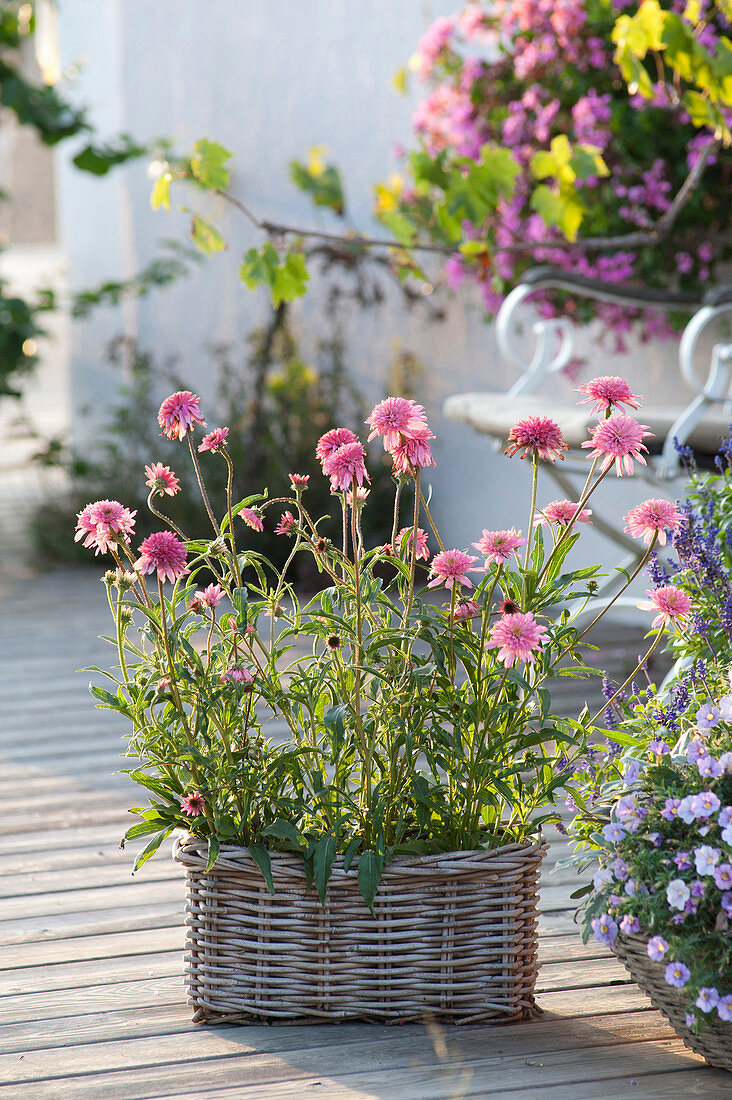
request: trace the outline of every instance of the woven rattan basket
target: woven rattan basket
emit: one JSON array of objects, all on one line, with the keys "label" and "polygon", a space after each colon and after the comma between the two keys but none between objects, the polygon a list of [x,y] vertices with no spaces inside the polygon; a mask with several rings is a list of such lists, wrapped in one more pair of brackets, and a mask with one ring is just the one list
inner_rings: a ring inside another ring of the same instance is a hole
[{"label": "woven rattan basket", "polygon": [[376,897],[374,919],[359,894],[355,870],[335,863],[324,908],[314,888],[307,889],[302,862],[295,856],[273,852],[272,867],[275,892],[272,896],[246,849],[224,845],[212,869],[206,872],[206,842],[188,839],[176,844],[175,857],[186,867],[188,899],[186,977],[190,1003],[195,1006],[194,1020],[206,1022],[309,1019],[324,1020],[365,1019],[393,1022],[429,1017],[457,1022],[527,1018],[536,1013],[533,996],[536,974],[536,900],[539,869],[547,848],[543,842],[509,845],[496,849],[397,859],[385,869]]},{"label": "woven rattan basket", "polygon": [[641,935],[629,935],[619,934],[612,948],[639,987],[647,994],[653,1005],[667,1018],[678,1035],[690,1049],[703,1056],[710,1065],[732,1072],[732,1023],[721,1021],[715,1015],[705,1020],[699,1034],[692,1032],[686,1025],[686,1014],[689,1010],[688,1001],[683,992],[667,984],[664,979],[664,967],[648,958],[646,949],[648,940]]}]

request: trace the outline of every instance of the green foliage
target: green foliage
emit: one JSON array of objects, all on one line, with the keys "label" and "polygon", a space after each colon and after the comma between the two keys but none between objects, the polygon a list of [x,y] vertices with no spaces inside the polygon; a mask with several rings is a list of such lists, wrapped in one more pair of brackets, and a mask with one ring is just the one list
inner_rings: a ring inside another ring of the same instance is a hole
[{"label": "green foliage", "polygon": [[310,149],[307,163],[293,158],[289,163],[290,178],[299,189],[309,195],[315,205],[329,208],[341,218],[345,213],[346,205],[342,180],[339,170],[334,164],[326,164],[323,159],[326,150],[323,146]]},{"label": "green foliage", "polygon": [[126,163],[131,160],[139,158],[149,153],[150,147],[136,142],[128,135],[122,134],[113,142],[100,145],[89,144],[73,157],[73,163],[79,169],[98,176],[106,175],[114,167]]},{"label": "green foliage", "polygon": [[240,278],[250,289],[261,285],[270,289],[274,306],[278,306],[283,302],[290,302],[305,294],[309,278],[305,259],[301,252],[289,249],[282,256],[270,241],[260,248],[252,248],[247,251],[240,269]]},{"label": "green foliage", "polygon": [[230,180],[230,170],[225,166],[233,154],[216,142],[212,142],[206,139],[199,139],[194,146],[194,154],[191,160],[191,170],[194,177],[204,188],[215,191],[224,190],[228,187]]}]

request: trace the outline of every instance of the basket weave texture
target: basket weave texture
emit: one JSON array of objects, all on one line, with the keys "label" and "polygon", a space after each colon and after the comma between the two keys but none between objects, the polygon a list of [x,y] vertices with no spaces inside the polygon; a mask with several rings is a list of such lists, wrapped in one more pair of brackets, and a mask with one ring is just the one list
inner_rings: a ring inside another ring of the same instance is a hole
[{"label": "basket weave texture", "polygon": [[392,1022],[432,1017],[457,1023],[527,1018],[537,1013],[533,993],[537,971],[536,902],[540,865],[548,847],[542,842],[507,845],[498,849],[398,858],[385,869],[376,898],[374,919],[359,894],[355,865],[346,873],[341,862],[335,862],[324,908],[314,888],[307,888],[302,860],[285,853],[271,853],[275,895],[269,893],[260,872],[245,848],[223,845],[214,866],[206,872],[206,842],[188,838],[176,844],[175,856],[186,868],[188,898],[186,980],[190,1003],[195,1006],[194,1020],[213,1023],[303,1019],[328,1020],[365,1019]]},{"label": "basket weave texture", "polygon": [[654,1007],[667,1018],[678,1035],[690,1049],[699,1054],[712,1066],[732,1072],[732,1023],[722,1021],[715,1015],[704,1020],[700,1032],[696,1034],[686,1026],[686,1014],[689,1010],[688,997],[684,997],[684,991],[667,984],[664,978],[664,967],[648,957],[646,949],[648,940],[645,936],[618,934],[612,950],[623,963],[638,986],[646,993]]}]

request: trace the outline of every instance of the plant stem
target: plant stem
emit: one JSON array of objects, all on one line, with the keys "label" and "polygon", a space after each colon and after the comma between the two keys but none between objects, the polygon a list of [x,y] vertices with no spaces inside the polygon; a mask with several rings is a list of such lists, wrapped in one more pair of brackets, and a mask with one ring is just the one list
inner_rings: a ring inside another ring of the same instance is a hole
[{"label": "plant stem", "polygon": [[394,502],[393,521],[391,539],[390,541],[392,553],[396,555],[396,542],[399,526],[400,499],[403,488],[403,481],[397,481]]},{"label": "plant stem", "polygon": [[180,539],[185,542],[189,541],[176,524],[169,518],[156,509],[152,502],[154,496],[159,491],[152,489],[149,494],[147,500],[147,506],[151,513],[161,520],[174,530]]},{"label": "plant stem", "polygon": [[203,480],[197,455],[193,445],[191,433],[187,433],[187,438],[194,469],[199,487],[205,507],[217,537],[221,537],[221,530],[213,512]]},{"label": "plant stem", "polygon": [[231,543],[232,559],[238,588],[242,586],[242,579],[238,559],[235,540],[234,525],[234,520],[232,508],[232,498],[234,469],[232,461],[225,448],[222,446],[221,451],[226,461],[228,469],[227,484],[227,508],[229,524],[229,534]]},{"label": "plant stem", "polygon": [[631,682],[639,671],[643,667],[663,636],[663,632],[660,628],[651,645],[645,654],[638,662],[636,666],[623,683],[589,721],[587,725],[592,726],[604,713],[607,708],[623,691]]},{"label": "plant stem", "polygon": [[522,582],[522,608],[525,608],[526,596],[526,580],[525,575],[528,570],[531,555],[533,538],[534,522],[538,483],[538,457],[535,449],[532,455],[532,480],[531,499],[528,524],[528,535],[524,558]]},{"label": "plant stem", "polygon": [[431,529],[439,545],[440,551],[444,551],[444,546],[432,517],[428,504],[420,489],[419,494],[419,499],[427,517]]},{"label": "plant stem", "polygon": [[419,517],[419,508],[422,497],[420,483],[421,470],[417,468],[415,472],[415,479],[413,524],[410,548],[410,576],[407,603],[404,614],[404,625],[408,623],[413,603],[416,563],[417,541],[417,533]]}]

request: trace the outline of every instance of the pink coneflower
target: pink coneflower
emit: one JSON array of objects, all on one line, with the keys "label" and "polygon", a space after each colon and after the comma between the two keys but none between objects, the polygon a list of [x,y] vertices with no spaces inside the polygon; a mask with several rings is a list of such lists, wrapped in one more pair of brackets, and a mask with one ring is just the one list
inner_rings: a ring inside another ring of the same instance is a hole
[{"label": "pink coneflower", "polygon": [[[427,535],[423,529],[417,527],[415,559],[428,560],[430,556],[427,541]],[[399,546],[411,553],[413,538],[413,527],[403,527],[398,533],[397,540]]]},{"label": "pink coneflower", "polygon": [[637,538],[643,537],[644,543],[649,544],[657,533],[659,545],[665,545],[667,539],[666,530],[668,529],[675,533],[683,527],[686,521],[684,514],[676,509],[675,505],[666,500],[653,498],[643,502],[631,510],[626,516],[627,525],[623,530]]},{"label": "pink coneflower", "polygon": [[434,557],[430,566],[429,575],[435,578],[429,582],[428,587],[435,587],[444,583],[445,588],[451,589],[456,583],[472,589],[473,585],[466,575],[469,572],[484,572],[473,565],[479,559],[458,549],[450,549],[439,553]]},{"label": "pink coneflower", "polygon": [[182,800],[182,807],[185,813],[193,817],[199,816],[204,812],[205,804],[205,800],[203,796],[200,792],[194,791],[189,794],[185,795]]},{"label": "pink coneflower", "polygon": [[455,609],[453,617],[455,621],[466,621],[480,615],[480,608],[475,600],[466,600],[460,602]]},{"label": "pink coneflower", "polygon": [[511,456],[523,448],[522,458],[535,454],[545,460],[553,462],[557,458],[563,459],[562,451],[569,448],[564,442],[561,430],[558,424],[549,417],[539,416],[530,416],[518,421],[512,428],[508,437],[508,446],[504,453]]},{"label": "pink coneflower", "polygon": [[[323,471],[328,477],[328,472],[325,468],[326,459],[345,444],[358,442],[358,438],[350,429],[344,428],[334,428],[325,433],[319,440],[316,446],[316,456],[323,466]],[[291,475],[291,478],[298,477],[302,475]]]},{"label": "pink coneflower", "polygon": [[224,446],[228,437],[229,431],[228,427],[214,429],[204,437],[198,448],[198,452],[207,452],[205,451],[217,452]]},{"label": "pink coneflower", "polygon": [[516,662],[523,661],[535,663],[535,653],[542,651],[542,644],[547,634],[546,629],[537,623],[532,613],[522,613],[506,614],[493,625],[490,632],[490,641],[486,643],[486,648],[499,648],[498,658],[506,667],[510,667]]},{"label": "pink coneflower", "polygon": [[253,509],[246,507],[242,507],[237,514],[247,525],[258,532],[262,532],[264,528],[263,522],[261,516]]},{"label": "pink coneflower", "polygon": [[162,403],[158,413],[158,423],[163,430],[161,434],[171,439],[177,438],[181,441],[188,432],[193,430],[196,423],[206,426],[201,414],[198,396],[190,391],[179,391],[167,397]]},{"label": "pink coneflower", "polygon": [[224,682],[228,680],[238,683],[250,684],[254,683],[255,678],[251,671],[247,669],[236,666],[228,669],[220,676],[220,681]]},{"label": "pink coneflower", "polygon": [[486,560],[486,565],[490,562],[502,563],[508,560],[512,554],[521,547],[526,545],[528,540],[521,537],[519,533],[513,528],[509,530],[491,531],[483,529],[481,540],[470,544],[483,554]]},{"label": "pink coneflower", "polygon": [[295,524],[295,519],[292,513],[288,510],[283,513],[275,529],[275,534],[282,535],[291,532]]},{"label": "pink coneflower", "polygon": [[632,394],[628,385],[622,378],[615,376],[601,376],[577,387],[577,392],[588,396],[577,404],[583,404],[592,401],[596,402],[591,409],[590,413],[599,413],[624,404],[631,408],[635,409],[640,408],[641,396]]},{"label": "pink coneflower", "polygon": [[393,461],[393,473],[398,474],[411,475],[415,469],[435,466],[428,440],[435,436],[425,427],[420,429],[415,429],[409,437],[401,437],[397,443],[390,449]]},{"label": "pink coneflower", "polygon": [[641,424],[633,418],[623,413],[615,413],[610,418],[603,420],[590,430],[591,439],[582,443],[582,448],[595,447],[589,454],[590,458],[605,456],[601,465],[601,470],[606,470],[615,462],[616,476],[622,476],[624,468],[628,476],[634,473],[633,459],[644,465],[648,464],[639,452],[648,450],[641,441],[648,435],[652,435],[647,426]]},{"label": "pink coneflower", "polygon": [[[355,502],[356,508],[362,508],[370,494],[370,490],[363,487],[356,488]],[[345,497],[346,502],[349,507],[353,507],[354,501],[353,490],[346,492]]]},{"label": "pink coneflower", "polygon": [[147,537],[140,546],[140,556],[135,563],[135,568],[139,571],[146,574],[156,571],[160,580],[167,580],[174,581],[188,572],[186,565],[186,551],[185,544],[169,531],[155,532]]},{"label": "pink coneflower", "polygon": [[326,457],[323,463],[323,471],[330,479],[332,492],[345,491],[352,489],[354,478],[359,486],[363,485],[363,480],[370,481],[365,465],[365,449],[362,443],[357,440],[343,445]]},{"label": "pink coneflower", "polygon": [[290,474],[289,477],[292,489],[295,492],[302,491],[307,489],[310,475]]},{"label": "pink coneflower", "polygon": [[145,472],[147,476],[146,485],[159,493],[173,496],[180,490],[180,482],[170,468],[158,462],[145,467]]},{"label": "pink coneflower", "polygon": [[195,599],[199,600],[202,605],[212,609],[218,605],[226,594],[219,584],[210,584],[203,590],[195,591]]},{"label": "pink coneflower", "polygon": [[84,539],[84,547],[96,546],[95,555],[106,552],[108,548],[125,541],[133,533],[135,521],[136,510],[131,511],[123,506],[117,501],[104,499],[87,505],[77,516],[75,542]]},{"label": "pink coneflower", "polygon": [[415,432],[426,431],[427,427],[423,406],[417,404],[413,401],[402,397],[390,397],[378,402],[365,422],[373,429],[367,441],[371,441],[378,436],[382,436],[385,450],[391,451],[405,438],[412,438]]},{"label": "pink coneflower", "polygon": [[537,512],[536,519],[543,526],[554,524],[561,526],[567,526],[572,522],[591,523],[592,510],[583,508],[577,515],[577,504],[565,499],[552,501]]},{"label": "pink coneflower", "polygon": [[691,609],[692,601],[688,594],[681,589],[673,585],[666,585],[652,591],[647,591],[650,601],[642,601],[637,604],[639,609],[649,611],[657,610],[659,613],[652,623],[653,627],[665,626],[685,617]]}]

